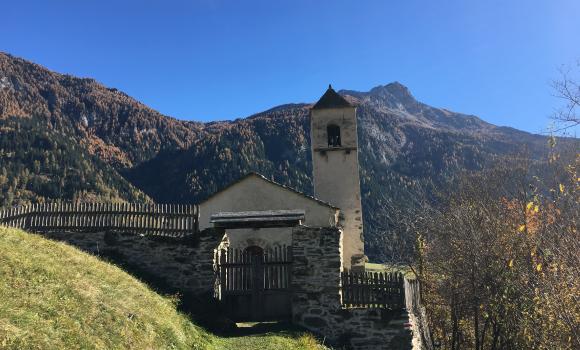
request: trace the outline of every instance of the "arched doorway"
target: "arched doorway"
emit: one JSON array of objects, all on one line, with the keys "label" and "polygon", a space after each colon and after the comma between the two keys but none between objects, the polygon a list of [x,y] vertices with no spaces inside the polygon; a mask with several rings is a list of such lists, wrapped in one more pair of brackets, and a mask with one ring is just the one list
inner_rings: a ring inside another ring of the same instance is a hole
[{"label": "arched doorway", "polygon": [[254,245],[250,246],[248,246],[248,247],[244,249],[244,254],[248,255],[252,257],[259,258],[263,258],[264,254],[264,249],[258,246]]}]

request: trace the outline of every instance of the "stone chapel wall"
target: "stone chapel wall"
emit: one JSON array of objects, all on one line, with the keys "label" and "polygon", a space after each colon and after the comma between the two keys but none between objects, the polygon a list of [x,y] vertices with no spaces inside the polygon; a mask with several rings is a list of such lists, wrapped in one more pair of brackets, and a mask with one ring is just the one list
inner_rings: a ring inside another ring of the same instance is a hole
[{"label": "stone chapel wall", "polygon": [[[291,280],[292,298],[292,321],[325,339],[325,344],[350,349],[411,349],[411,332],[403,326],[410,321],[406,312],[393,312],[388,310],[343,308],[341,304],[342,232],[337,228],[314,228],[299,226],[292,229],[292,243],[293,259]],[[224,230],[206,229],[192,240],[138,236],[130,234],[54,232],[43,234],[49,238],[65,241],[86,251],[109,259],[143,279],[157,286],[162,285],[170,291],[195,294],[212,293],[214,284],[214,250],[220,242],[224,234]]]},{"label": "stone chapel wall", "polygon": [[112,261],[142,279],[157,287],[169,292],[179,292],[183,294],[200,294],[212,292],[215,278],[213,264],[214,250],[220,242],[224,231],[211,228],[202,231],[190,239],[179,239],[167,237],[152,237],[129,234],[118,234],[101,232],[89,233],[59,232],[43,233],[44,237],[66,242],[85,251]]},{"label": "stone chapel wall", "polygon": [[296,227],[293,232],[293,248],[294,260],[292,270],[292,319],[294,323],[304,327],[326,339],[327,344],[359,350],[382,349],[412,349],[411,332],[403,326],[410,320],[405,311],[393,311],[380,309],[342,308],[340,286],[342,266],[341,256],[342,244],[342,232],[335,228],[318,228]]}]

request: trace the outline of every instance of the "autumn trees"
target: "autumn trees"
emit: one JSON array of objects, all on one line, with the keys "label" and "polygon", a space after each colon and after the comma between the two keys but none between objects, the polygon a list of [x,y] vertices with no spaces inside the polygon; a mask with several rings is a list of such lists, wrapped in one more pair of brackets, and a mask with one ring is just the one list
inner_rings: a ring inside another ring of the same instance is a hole
[{"label": "autumn trees", "polygon": [[[579,143],[574,139],[565,140],[549,137],[544,157],[532,157],[524,152],[508,157],[500,157],[479,171],[465,171],[449,181],[448,191],[433,194],[429,202],[419,202],[410,213],[398,213],[395,209],[396,237],[407,237],[399,243],[401,252],[412,253],[412,258],[397,260],[408,264],[421,282],[423,303],[427,310],[433,339],[444,349],[580,349],[580,234],[578,226],[580,219],[580,162]],[[578,115],[580,88],[568,72],[554,86],[556,95],[566,100],[564,107],[553,117],[559,124],[554,130],[569,131],[578,126]]]},{"label": "autumn trees", "polygon": [[438,208],[424,207],[423,219],[415,221],[416,243],[414,268],[423,285],[423,300],[429,315],[433,336],[446,349],[565,349],[580,348],[579,328],[580,320],[580,254],[580,236],[578,230],[580,208],[578,167],[580,157],[573,152],[557,151],[553,143],[547,161],[533,163],[525,157],[517,157],[499,162],[486,170],[475,173],[464,173],[455,184],[455,190],[444,198]]},{"label": "autumn trees", "polygon": [[134,187],[116,171],[95,156],[91,155],[66,135],[48,127],[40,118],[31,117],[29,118],[12,118],[0,119],[0,207],[64,200],[88,200],[115,201],[122,200],[143,202],[148,199],[143,193]]}]

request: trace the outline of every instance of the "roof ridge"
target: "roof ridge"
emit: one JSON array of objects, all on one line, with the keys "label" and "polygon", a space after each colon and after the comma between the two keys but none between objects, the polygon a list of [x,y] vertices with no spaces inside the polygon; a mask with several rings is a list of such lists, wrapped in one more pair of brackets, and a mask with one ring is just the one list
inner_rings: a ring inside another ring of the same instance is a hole
[{"label": "roof ridge", "polygon": [[330,84],[327,90],[314,106],[313,105],[312,109],[341,108],[345,108],[352,107],[354,106],[343,97],[334,90]]},{"label": "roof ridge", "polygon": [[222,188],[216,192],[205,198],[200,204],[206,201],[210,198],[222,192],[236,184],[251,176],[256,176],[270,183],[278,186],[307,198],[334,209],[340,209],[339,207],[335,206],[328,202],[322,200],[293,188],[277,182],[273,180],[269,179],[263,175],[254,171],[252,171],[230,183]]}]

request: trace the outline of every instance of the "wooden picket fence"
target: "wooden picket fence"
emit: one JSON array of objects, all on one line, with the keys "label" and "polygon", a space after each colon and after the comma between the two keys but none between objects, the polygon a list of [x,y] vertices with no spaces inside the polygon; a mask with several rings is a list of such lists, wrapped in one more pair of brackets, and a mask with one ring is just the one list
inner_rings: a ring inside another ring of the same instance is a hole
[{"label": "wooden picket fence", "polygon": [[263,249],[256,247],[251,247],[245,250],[234,249],[216,250],[215,258],[217,278],[216,282],[215,297],[220,300],[227,314],[233,319],[237,320],[252,321],[288,319],[291,315],[291,293],[290,286],[292,259],[292,248],[284,245],[267,249]]},{"label": "wooden picket fence", "polygon": [[61,231],[86,232],[108,231],[159,236],[184,237],[196,233],[198,229],[199,210],[197,205],[163,204],[102,203],[78,203],[63,202],[59,203],[47,203],[16,207],[0,211],[0,225],[20,228],[34,232]]},{"label": "wooden picket fence", "polygon": [[344,307],[369,308],[375,308],[400,309],[405,308],[405,297],[404,278],[401,273],[375,272],[365,272],[357,273],[346,271],[342,273],[342,298]]},{"label": "wooden picket fence", "polygon": [[421,306],[420,285],[418,280],[414,279],[406,279],[404,287],[405,289],[405,298],[406,308],[409,310],[413,310]]},{"label": "wooden picket fence", "polygon": [[289,288],[290,271],[292,260],[292,254],[291,247],[284,246],[263,250],[257,252],[249,250],[232,249],[222,250],[216,253],[216,261],[220,280],[221,294],[236,294],[254,290],[279,290]]}]

